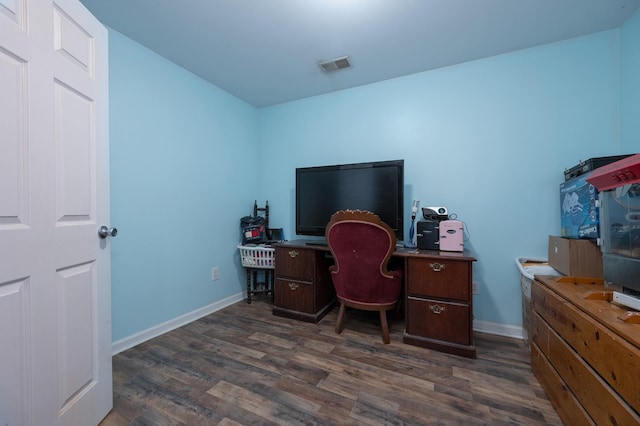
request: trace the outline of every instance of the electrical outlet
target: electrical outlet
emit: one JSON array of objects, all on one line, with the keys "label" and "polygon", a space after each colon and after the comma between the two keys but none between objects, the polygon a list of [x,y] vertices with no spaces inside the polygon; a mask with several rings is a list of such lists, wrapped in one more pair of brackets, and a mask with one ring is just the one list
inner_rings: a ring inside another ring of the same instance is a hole
[{"label": "electrical outlet", "polygon": [[216,266],[211,269],[211,277],[212,281],[215,281],[219,279],[219,267]]},{"label": "electrical outlet", "polygon": [[480,290],[479,289],[480,285],[479,282],[475,281],[473,281],[472,284],[472,290],[473,294],[479,294]]}]

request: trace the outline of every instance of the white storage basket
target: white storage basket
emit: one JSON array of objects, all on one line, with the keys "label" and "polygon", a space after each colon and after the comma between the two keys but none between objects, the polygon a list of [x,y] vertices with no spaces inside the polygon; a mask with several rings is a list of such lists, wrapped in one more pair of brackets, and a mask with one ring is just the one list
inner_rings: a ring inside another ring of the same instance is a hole
[{"label": "white storage basket", "polygon": [[531,288],[534,279],[534,275],[562,275],[548,264],[546,259],[533,258],[527,257],[517,257],[515,262],[520,272],[520,282],[522,294],[522,321],[523,337],[528,348],[530,349],[531,326],[530,321],[532,315]]},{"label": "white storage basket", "polygon": [[250,246],[238,245],[241,257],[242,266],[248,268],[275,269],[275,248],[262,246]]}]

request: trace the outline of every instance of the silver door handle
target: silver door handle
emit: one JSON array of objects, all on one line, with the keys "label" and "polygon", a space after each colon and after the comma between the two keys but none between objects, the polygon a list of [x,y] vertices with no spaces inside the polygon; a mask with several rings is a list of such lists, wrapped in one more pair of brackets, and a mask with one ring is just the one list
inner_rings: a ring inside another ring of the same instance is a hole
[{"label": "silver door handle", "polygon": [[101,239],[105,239],[110,236],[110,237],[114,237],[116,236],[118,232],[116,228],[108,228],[108,227],[104,225],[100,227],[98,232],[99,236]]}]

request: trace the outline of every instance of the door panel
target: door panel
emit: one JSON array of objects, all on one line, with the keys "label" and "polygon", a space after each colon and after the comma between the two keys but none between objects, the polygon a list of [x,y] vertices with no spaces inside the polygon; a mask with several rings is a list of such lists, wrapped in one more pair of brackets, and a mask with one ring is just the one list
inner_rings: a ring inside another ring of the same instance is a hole
[{"label": "door panel", "polygon": [[64,222],[91,221],[95,224],[95,199],[93,191],[95,187],[94,158],[94,131],[92,124],[94,120],[93,114],[92,101],[74,90],[56,81],[54,85],[55,101],[56,191],[56,216],[59,226]]},{"label": "door panel", "polygon": [[12,282],[0,283],[0,338],[3,348],[0,352],[0,397],[0,424],[19,425],[30,424],[29,415],[29,402],[27,398],[30,392],[30,372],[28,363],[30,348],[28,336],[29,320],[28,302],[29,298],[29,279],[21,279]]},{"label": "door panel", "polygon": [[[29,263],[22,256],[4,257],[9,250],[13,253],[24,253],[28,251],[29,218],[28,213],[29,190],[28,183],[28,145],[25,130],[27,98],[27,62],[18,55],[0,46],[0,139],[0,341],[3,345],[0,354],[0,424],[31,425],[30,411],[31,373],[29,359],[32,349],[30,335],[30,290]],[[0,21],[8,18],[14,25],[22,21],[19,17],[20,7],[18,1],[0,3]],[[0,22],[0,26],[10,27],[4,22]],[[17,239],[18,235],[26,237]]]},{"label": "door panel", "polygon": [[58,7],[54,5],[54,47],[57,53],[66,58],[77,66],[89,75],[93,75],[94,64],[91,58],[94,56],[92,38],[90,34],[63,11]]},{"label": "door panel", "polygon": [[58,341],[58,352],[60,385],[59,406],[62,411],[66,410],[73,402],[74,398],[87,392],[98,382],[94,361],[96,357],[96,345],[97,337],[93,331],[97,329],[93,313],[96,305],[95,294],[96,284],[94,262],[71,267],[58,271],[57,278],[58,305],[60,309],[58,315],[58,328],[60,332],[60,337]]},{"label": "door panel", "polygon": [[25,94],[26,74],[26,67],[24,61],[6,51],[0,50],[0,91],[3,95],[0,99],[0,129],[2,129],[2,154],[0,158],[0,201],[0,228],[8,229],[6,225],[25,224],[28,197],[27,188],[28,177],[25,165],[27,148],[24,129],[26,98]]},{"label": "door panel", "polygon": [[109,225],[108,182],[108,74],[107,30],[76,0],[0,0],[0,182],[0,341],[4,349],[0,354],[0,425],[96,425],[112,407],[110,304],[110,243],[97,237],[99,225]]},{"label": "door panel", "polygon": [[24,29],[24,18],[25,2],[22,0],[0,0],[0,15],[4,15],[8,20],[20,27]]}]

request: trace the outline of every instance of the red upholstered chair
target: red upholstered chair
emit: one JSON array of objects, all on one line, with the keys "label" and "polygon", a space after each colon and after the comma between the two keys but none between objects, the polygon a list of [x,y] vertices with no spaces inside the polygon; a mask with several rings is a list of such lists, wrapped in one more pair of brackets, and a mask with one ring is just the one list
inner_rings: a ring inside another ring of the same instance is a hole
[{"label": "red upholstered chair", "polygon": [[383,341],[386,345],[390,342],[386,311],[395,308],[399,301],[402,285],[402,271],[387,271],[387,265],[397,243],[394,231],[376,215],[367,211],[347,210],[334,213],[326,229],[326,240],[336,263],[330,269],[340,308],[335,330],[338,334],[343,331],[346,307],[370,311],[379,311]]}]

